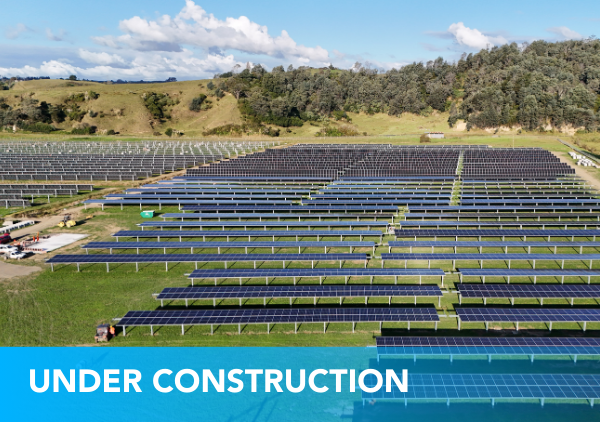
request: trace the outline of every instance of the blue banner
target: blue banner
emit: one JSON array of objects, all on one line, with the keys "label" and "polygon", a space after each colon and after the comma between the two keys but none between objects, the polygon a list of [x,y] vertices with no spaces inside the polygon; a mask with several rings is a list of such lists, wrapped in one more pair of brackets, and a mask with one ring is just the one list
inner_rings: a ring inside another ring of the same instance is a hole
[{"label": "blue banner", "polygon": [[4,363],[1,392],[4,420],[49,421],[197,421],[337,421],[346,419],[359,421],[434,420],[480,421],[492,417],[496,420],[563,421],[574,417],[600,421],[600,403],[594,408],[594,400],[600,391],[600,366],[597,357],[551,356],[475,356],[454,351],[454,355],[423,356],[394,354],[378,354],[376,348],[146,348],[87,347],[83,348],[1,348],[0,355]]}]

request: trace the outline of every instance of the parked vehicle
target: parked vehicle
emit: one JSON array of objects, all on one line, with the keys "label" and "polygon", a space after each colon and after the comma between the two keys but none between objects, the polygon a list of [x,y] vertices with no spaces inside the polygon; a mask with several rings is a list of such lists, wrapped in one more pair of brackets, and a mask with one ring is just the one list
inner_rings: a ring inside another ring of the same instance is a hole
[{"label": "parked vehicle", "polygon": [[0,234],[0,244],[6,244],[11,242],[12,240],[11,235],[7,233],[3,233],[5,234]]},{"label": "parked vehicle", "polygon": [[27,256],[28,255],[24,252],[17,250],[5,254],[5,258],[10,259],[15,259],[19,260]]},{"label": "parked vehicle", "polygon": [[18,248],[14,246],[7,244],[0,244],[0,253],[5,254],[12,252],[18,252]]}]

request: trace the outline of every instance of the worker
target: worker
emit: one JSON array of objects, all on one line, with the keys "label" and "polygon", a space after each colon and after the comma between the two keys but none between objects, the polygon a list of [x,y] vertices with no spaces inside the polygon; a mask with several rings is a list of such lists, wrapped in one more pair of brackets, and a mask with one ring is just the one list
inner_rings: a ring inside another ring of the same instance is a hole
[{"label": "worker", "polygon": [[111,336],[112,337],[110,338],[115,337],[115,330],[114,326],[111,325],[109,329],[109,332]]}]

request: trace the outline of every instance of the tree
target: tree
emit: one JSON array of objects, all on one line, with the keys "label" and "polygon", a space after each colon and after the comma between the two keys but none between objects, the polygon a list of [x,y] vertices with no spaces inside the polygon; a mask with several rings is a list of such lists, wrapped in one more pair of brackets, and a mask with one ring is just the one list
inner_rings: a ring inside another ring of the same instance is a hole
[{"label": "tree", "polygon": [[165,130],[165,134],[170,137],[171,137],[173,133],[173,129],[172,128],[168,128]]},{"label": "tree", "polygon": [[199,112],[201,109],[203,102],[207,99],[206,95],[202,94],[200,94],[200,95],[192,99],[192,100],[189,106],[189,110],[192,111]]},{"label": "tree", "polygon": [[77,81],[77,76],[75,75],[70,75],[68,79],[71,81]]}]

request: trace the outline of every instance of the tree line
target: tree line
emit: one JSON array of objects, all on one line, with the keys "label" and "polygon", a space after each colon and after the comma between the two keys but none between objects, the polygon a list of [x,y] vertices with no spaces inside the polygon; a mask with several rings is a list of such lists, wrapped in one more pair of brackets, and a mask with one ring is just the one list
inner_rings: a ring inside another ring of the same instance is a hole
[{"label": "tree line", "polygon": [[593,36],[587,39],[552,43],[540,41],[518,45],[514,43],[482,50],[474,54],[463,54],[458,62],[450,63],[441,58],[425,63],[414,63],[384,72],[357,63],[352,70],[343,70],[332,67],[317,69],[306,67],[276,67],[269,73],[258,64],[240,71],[215,76],[212,86],[216,93],[229,92],[236,97],[241,112],[249,121],[272,124],[285,127],[297,126],[342,112],[384,113],[394,116],[410,113],[428,115],[435,111],[449,112],[448,124],[452,128],[460,119],[466,122],[468,128],[496,128],[500,126],[520,126],[526,130],[542,130],[569,125],[591,131],[598,131],[600,119],[600,41]]}]

